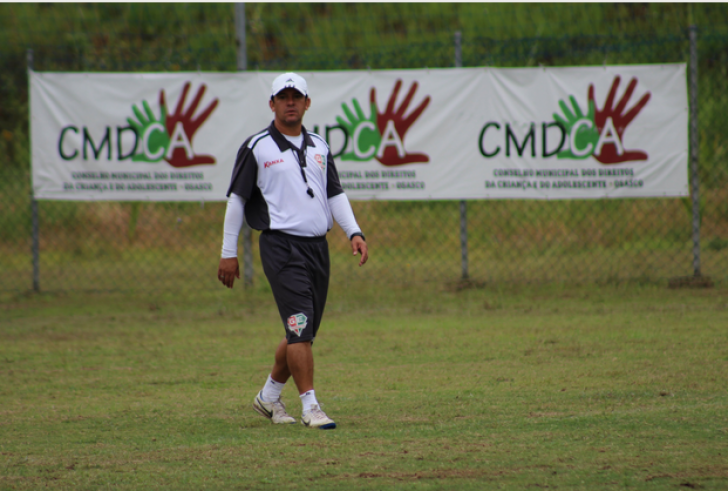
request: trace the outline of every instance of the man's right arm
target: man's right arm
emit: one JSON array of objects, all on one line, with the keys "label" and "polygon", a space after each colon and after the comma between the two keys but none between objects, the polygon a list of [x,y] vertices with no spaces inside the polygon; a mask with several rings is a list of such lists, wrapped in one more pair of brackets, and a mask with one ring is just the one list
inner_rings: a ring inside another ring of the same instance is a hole
[{"label": "man's right arm", "polygon": [[221,258],[237,258],[237,246],[239,234],[244,220],[244,203],[242,198],[234,193],[231,193],[228,199],[224,222],[222,251]]},{"label": "man's right arm", "polygon": [[227,204],[224,222],[223,238],[223,242],[220,262],[218,270],[218,278],[227,288],[232,288],[234,283],[235,278],[240,278],[239,267],[239,263],[237,257],[237,246],[239,234],[244,220],[244,202],[242,198],[234,193],[230,193]]},{"label": "man's right arm", "polygon": [[237,254],[237,246],[239,234],[243,224],[245,202],[251,199],[257,180],[257,164],[252,148],[248,146],[253,137],[249,137],[243,144],[238,151],[229,189],[227,193],[228,199],[224,223],[222,252],[218,272],[218,279],[227,287],[232,289],[235,278],[240,278]]}]

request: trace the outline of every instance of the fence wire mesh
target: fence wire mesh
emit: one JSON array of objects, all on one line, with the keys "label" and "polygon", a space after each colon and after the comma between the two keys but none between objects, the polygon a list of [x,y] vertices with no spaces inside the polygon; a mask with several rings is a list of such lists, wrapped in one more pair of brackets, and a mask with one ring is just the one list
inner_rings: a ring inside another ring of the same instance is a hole
[{"label": "fence wire mesh", "polygon": [[[25,291],[37,287],[44,291],[220,288],[215,277],[221,242],[225,203],[77,202],[36,201],[39,255],[34,278],[33,221],[29,156],[27,54],[31,49],[35,71],[235,71],[238,58],[234,4],[130,4],[0,4],[0,268],[0,291]],[[689,60],[689,28],[695,25],[698,42],[698,108],[700,243],[700,272],[718,282],[728,279],[728,127],[725,82],[728,69],[728,5],[715,4],[245,4],[245,45],[249,70],[320,70],[446,67],[455,66],[454,33],[460,32],[462,66],[524,67],[685,62]],[[356,278],[377,283],[411,285],[423,282],[455,284],[464,279],[477,283],[569,281],[578,282],[660,281],[694,274],[692,200],[685,198],[533,201],[499,200],[466,202],[467,263],[463,263],[461,236],[461,203],[456,201],[406,202],[354,201],[352,205],[372,250],[372,261],[361,271],[351,259],[347,240],[337,225],[329,235],[334,283]],[[253,276],[255,285],[265,285],[253,232]]]}]

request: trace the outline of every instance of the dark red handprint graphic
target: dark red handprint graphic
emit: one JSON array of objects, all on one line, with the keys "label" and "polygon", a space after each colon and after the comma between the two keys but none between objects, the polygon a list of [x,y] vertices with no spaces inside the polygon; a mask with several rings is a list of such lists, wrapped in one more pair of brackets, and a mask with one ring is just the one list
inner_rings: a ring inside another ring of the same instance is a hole
[{"label": "dark red handprint graphic", "polygon": [[591,83],[588,90],[588,100],[594,103],[595,111],[595,123],[599,135],[605,136],[603,131],[606,125],[608,134],[616,131],[616,135],[611,134],[611,138],[619,141],[615,143],[608,141],[600,147],[598,156],[596,152],[592,155],[600,162],[604,164],[614,164],[628,161],[647,160],[648,156],[645,152],[638,150],[625,150],[622,144],[625,129],[649,101],[650,93],[646,93],[631,109],[624,113],[626,107],[637,84],[637,78],[632,78],[625,92],[616,107],[612,108],[621,77],[616,75],[602,109],[597,106],[594,97],[594,87]]},{"label": "dark red handprint graphic", "polygon": [[406,116],[406,112],[418,87],[418,83],[414,81],[405,98],[396,111],[394,106],[403,81],[399,78],[396,82],[384,113],[380,113],[376,101],[376,88],[372,88],[370,94],[371,107],[376,110],[376,116],[377,126],[382,137],[383,152],[376,157],[384,166],[395,166],[413,163],[424,163],[429,162],[429,156],[421,153],[407,153],[403,145],[387,144],[390,140],[389,136],[393,127],[398,143],[403,142],[405,134],[415,121],[426,108],[430,101],[430,96],[426,97],[419,106]]},{"label": "dark red handprint graphic", "polygon": [[[206,109],[195,118],[194,115],[207,87],[202,83],[194,99],[185,112],[184,106],[191,82],[187,82],[184,86],[174,113],[170,114],[167,111],[166,126],[167,131],[170,136],[170,145],[175,147],[172,152],[171,158],[164,158],[174,167],[186,167],[198,165],[216,164],[215,157],[208,155],[195,155],[191,150],[191,142],[195,133],[211,114],[218,104],[218,99],[214,99]],[[166,110],[166,106],[164,90],[162,90],[160,96],[160,103]],[[176,145],[178,139],[183,137],[187,139],[188,145]],[[178,123],[181,123],[183,134],[175,133]]]}]

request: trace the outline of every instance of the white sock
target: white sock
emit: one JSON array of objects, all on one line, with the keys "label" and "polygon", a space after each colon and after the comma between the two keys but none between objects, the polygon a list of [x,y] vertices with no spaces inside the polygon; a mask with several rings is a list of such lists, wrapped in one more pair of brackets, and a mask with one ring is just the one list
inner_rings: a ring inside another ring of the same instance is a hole
[{"label": "white sock", "polygon": [[299,395],[302,403],[302,413],[309,411],[313,405],[319,405],[315,395],[315,391],[313,389]]},{"label": "white sock", "polygon": [[272,379],[271,375],[269,375],[262,391],[261,392],[261,397],[264,402],[273,402],[279,399],[285,383],[281,383],[276,381]]}]

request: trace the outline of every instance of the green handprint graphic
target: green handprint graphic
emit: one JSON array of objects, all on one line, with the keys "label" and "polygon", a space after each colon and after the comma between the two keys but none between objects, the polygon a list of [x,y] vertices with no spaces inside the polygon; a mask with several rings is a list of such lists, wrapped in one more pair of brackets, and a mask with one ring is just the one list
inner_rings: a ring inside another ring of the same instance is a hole
[{"label": "green handprint graphic", "polygon": [[553,114],[555,120],[559,122],[563,126],[567,133],[569,142],[569,149],[559,152],[557,156],[560,159],[568,158],[571,159],[585,159],[591,156],[599,139],[599,135],[594,121],[595,107],[593,101],[588,101],[588,114],[584,116],[574,96],[569,96],[574,111],[572,112],[563,100],[559,100],[559,105],[566,119],[563,118],[556,113]]},{"label": "green handprint graphic", "polygon": [[370,118],[366,117],[357,99],[353,99],[352,102],[356,114],[352,113],[346,104],[342,102],[342,108],[344,113],[349,121],[337,116],[336,120],[345,130],[352,141],[353,151],[342,155],[342,160],[365,161],[374,159],[381,142],[381,136],[376,124],[376,108],[372,106],[370,109]]},{"label": "green handprint graphic", "polygon": [[148,162],[152,163],[161,161],[164,157],[169,146],[170,142],[166,127],[166,106],[160,103],[160,119],[156,119],[147,101],[143,101],[142,105],[146,114],[143,114],[136,105],[131,106],[138,121],[127,118],[127,122],[136,131],[137,135],[138,149],[136,154],[132,157],[132,161],[139,162]]}]

